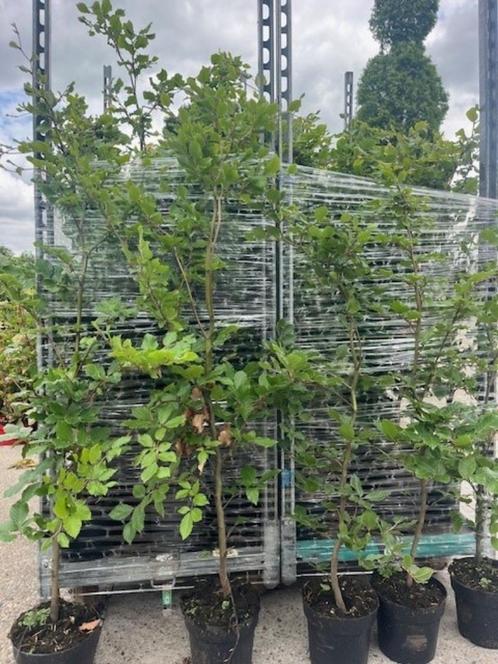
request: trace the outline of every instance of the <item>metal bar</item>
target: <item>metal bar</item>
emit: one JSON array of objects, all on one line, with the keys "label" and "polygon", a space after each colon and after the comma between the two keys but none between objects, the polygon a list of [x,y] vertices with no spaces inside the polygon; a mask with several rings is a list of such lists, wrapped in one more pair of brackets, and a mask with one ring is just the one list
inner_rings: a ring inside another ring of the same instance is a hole
[{"label": "metal bar", "polygon": [[479,0],[479,42],[480,64],[480,109],[481,113],[480,156],[480,195],[489,198],[497,198],[498,127],[498,3],[494,0]]},{"label": "metal bar", "polygon": [[[479,42],[480,74],[479,78],[480,88],[480,164],[479,178],[480,196],[496,199],[498,195],[498,4],[497,0],[479,0]],[[485,545],[486,553],[492,556],[491,536],[487,535]],[[495,283],[488,283],[488,297],[492,297],[495,293],[496,287]],[[492,382],[491,392],[496,400],[496,376]],[[487,376],[483,376],[481,389],[483,393],[486,388]],[[489,534],[489,508],[486,520]],[[480,246],[480,252],[484,249]]]},{"label": "metal bar", "polygon": [[351,70],[345,73],[345,99],[344,116],[345,130],[347,131],[351,126],[353,120],[354,106],[354,74]]},{"label": "metal bar", "polygon": [[103,65],[103,108],[105,113],[111,106],[112,102],[112,86],[113,82],[112,73],[112,65]]},{"label": "metal bar", "polygon": [[265,97],[272,103],[276,101],[275,90],[275,74],[274,51],[275,36],[274,5],[274,0],[258,0],[258,31],[259,59],[258,83],[261,95]]},{"label": "metal bar", "polygon": [[[474,553],[475,548],[475,533],[464,533],[458,534],[442,533],[435,535],[424,535],[418,549],[418,558],[449,557],[455,555],[462,555]],[[301,563],[316,563],[329,561],[335,540],[325,539],[327,540],[300,540],[297,545],[297,555]],[[344,547],[341,551],[340,560],[344,562],[350,562],[358,560],[358,554]],[[361,555],[379,554],[383,549],[383,543],[371,542]],[[404,551],[408,551],[411,543],[411,536],[404,536],[402,539]]]},{"label": "metal bar", "polygon": [[[47,141],[45,119],[40,109],[38,90],[50,91],[51,69],[51,29],[50,0],[32,0],[32,62],[33,76],[32,80],[33,92],[33,139],[37,141]],[[34,171],[34,214],[35,236],[35,256],[37,260],[43,258],[43,245],[47,243],[54,244],[54,221],[53,210],[44,197],[42,191],[41,183],[46,179],[46,174],[42,168],[36,167]],[[50,360],[50,352],[44,353],[43,348],[48,348],[50,344],[45,344],[41,334],[37,335],[37,363],[40,371]],[[42,554],[39,549],[39,581],[40,593],[43,598],[48,598],[50,582],[43,574]],[[43,286],[40,276],[37,270],[36,285],[38,292],[42,291]],[[34,157],[39,159],[44,156],[40,153],[35,152]]]},{"label": "metal bar", "polygon": [[[113,557],[90,561],[62,561],[60,571],[61,588],[75,588],[83,586],[116,585],[124,584],[151,583],[161,588],[169,582],[176,579],[218,573],[219,559],[213,555],[211,551],[196,552],[187,552],[169,556],[157,556]],[[230,572],[261,572],[265,569],[266,559],[265,553],[260,546],[237,549],[237,556],[228,559]],[[51,556],[49,552],[43,552],[41,558],[41,572],[43,587],[48,586],[51,570]]]}]

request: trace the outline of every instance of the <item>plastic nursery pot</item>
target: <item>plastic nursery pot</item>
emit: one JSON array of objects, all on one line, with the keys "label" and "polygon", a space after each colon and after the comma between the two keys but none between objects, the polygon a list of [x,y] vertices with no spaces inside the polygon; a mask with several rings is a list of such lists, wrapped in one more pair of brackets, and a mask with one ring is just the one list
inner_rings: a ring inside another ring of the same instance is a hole
[{"label": "plastic nursery pot", "polygon": [[310,605],[308,598],[310,585],[314,582],[310,582],[303,587],[303,606],[308,625],[309,649],[312,664],[367,664],[368,660],[372,628],[376,617],[379,606],[378,598],[375,598],[375,607],[367,615],[359,617],[342,617],[331,615],[326,615]]},{"label": "plastic nursery pot", "polygon": [[244,620],[240,620],[237,628],[229,629],[223,626],[208,623],[203,621],[200,616],[195,618],[185,611],[185,600],[181,603],[186,627],[188,631],[191,651],[191,664],[252,664],[252,656],[255,631],[258,621],[260,607],[259,598],[253,590],[254,595],[251,615]]},{"label": "plastic nursery pot", "polygon": [[49,654],[30,654],[19,649],[13,645],[13,651],[16,664],[93,664],[101,632],[101,626],[91,632],[85,639],[81,640],[74,646],[63,651]]},{"label": "plastic nursery pot", "polygon": [[427,585],[439,588],[442,598],[439,604],[426,608],[417,607],[412,608],[390,600],[383,594],[381,583],[374,586],[379,594],[380,604],[378,615],[378,640],[381,651],[392,660],[400,664],[426,664],[434,658],[436,650],[441,617],[443,616],[447,594],[446,590],[440,582],[433,578]]},{"label": "plastic nursery pot", "polygon": [[[450,565],[451,584],[455,594],[457,613],[458,627],[461,635],[476,645],[485,648],[498,649],[498,593],[487,591],[483,588],[472,588],[465,584],[458,576],[458,562],[472,563],[475,558],[467,558]],[[498,561],[490,561],[493,565],[498,567]]]}]

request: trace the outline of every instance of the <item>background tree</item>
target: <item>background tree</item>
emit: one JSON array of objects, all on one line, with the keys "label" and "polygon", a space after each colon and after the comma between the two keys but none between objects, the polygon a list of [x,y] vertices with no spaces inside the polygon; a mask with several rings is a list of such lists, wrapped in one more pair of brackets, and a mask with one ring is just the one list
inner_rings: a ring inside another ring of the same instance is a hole
[{"label": "background tree", "polygon": [[417,42],[422,43],[436,24],[439,5],[439,0],[376,0],[370,21],[370,27],[375,37],[380,43],[382,48],[405,42]]},{"label": "background tree", "polygon": [[358,89],[359,119],[377,127],[393,127],[406,131],[419,121],[424,120],[435,131],[439,130],[448,109],[448,97],[436,68],[425,51],[423,41],[435,24],[439,2],[435,0],[377,0],[370,23],[374,36],[380,41],[382,52],[369,61],[365,69]]}]

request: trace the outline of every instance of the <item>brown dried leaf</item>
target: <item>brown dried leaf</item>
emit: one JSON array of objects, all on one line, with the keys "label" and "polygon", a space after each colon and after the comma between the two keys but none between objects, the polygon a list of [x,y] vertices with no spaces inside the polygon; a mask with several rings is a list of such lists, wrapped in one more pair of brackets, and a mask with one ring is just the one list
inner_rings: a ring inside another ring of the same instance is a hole
[{"label": "brown dried leaf", "polygon": [[37,464],[35,460],[28,458],[26,458],[18,461],[9,467],[11,469],[19,469],[17,470],[32,468],[36,467]]},{"label": "brown dried leaf", "polygon": [[178,456],[183,457],[187,457],[191,456],[192,452],[192,449],[186,442],[182,440],[178,440],[175,444],[175,449]]},{"label": "brown dried leaf", "polygon": [[191,396],[193,400],[201,400],[203,399],[203,395],[201,390],[197,387],[195,387],[192,389]]},{"label": "brown dried leaf", "polygon": [[80,624],[79,630],[82,632],[92,632],[102,624],[102,620],[100,619],[96,619],[96,620]]},{"label": "brown dried leaf", "polygon": [[231,429],[231,424],[225,424],[220,430],[218,436],[218,440],[222,447],[231,447],[233,440]]},{"label": "brown dried leaf", "polygon": [[201,412],[194,415],[191,420],[193,428],[198,432],[196,433],[202,434],[204,430],[204,427],[206,420],[205,412]]}]

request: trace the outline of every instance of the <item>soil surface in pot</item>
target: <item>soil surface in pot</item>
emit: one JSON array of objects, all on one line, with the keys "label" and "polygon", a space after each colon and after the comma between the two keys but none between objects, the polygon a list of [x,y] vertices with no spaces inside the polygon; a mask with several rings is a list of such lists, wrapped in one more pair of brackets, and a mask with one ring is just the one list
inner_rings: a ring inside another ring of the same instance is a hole
[{"label": "soil surface in pot", "polygon": [[305,593],[305,600],[310,607],[319,613],[325,616],[335,616],[341,618],[354,618],[366,616],[373,612],[378,604],[377,596],[375,591],[365,580],[357,579],[353,577],[345,577],[340,579],[340,586],[345,604],[347,609],[346,613],[339,609],[335,601],[333,592],[331,588],[330,583],[327,579],[317,579],[311,582],[306,586]]},{"label": "soil surface in pot", "polygon": [[488,558],[484,558],[479,562],[473,558],[463,558],[465,559],[454,560],[451,564],[449,570],[462,584],[474,590],[489,592],[498,594],[498,565]]},{"label": "soil surface in pot", "polygon": [[11,629],[9,636],[14,646],[27,654],[50,654],[70,649],[80,641],[86,638],[90,632],[101,624],[100,614],[96,608],[77,603],[72,603],[61,600],[59,620],[55,623],[51,622],[48,613],[43,624],[28,626],[23,623],[37,611],[46,611],[50,606],[49,602],[40,603],[35,609],[25,612],[18,617]]},{"label": "soil surface in pot", "polygon": [[388,578],[385,578],[377,576],[373,582],[375,589],[385,598],[396,604],[413,609],[425,609],[437,606],[446,598],[440,587],[436,584],[430,581],[426,584],[419,584],[414,581],[412,586],[408,587],[405,573],[397,573]]},{"label": "soil surface in pot", "polygon": [[259,604],[259,596],[252,586],[236,581],[232,583],[232,592],[236,610],[235,617],[231,598],[224,598],[218,583],[210,579],[198,584],[194,591],[183,596],[182,605],[184,613],[197,624],[221,627],[228,631],[236,629],[237,622],[241,624],[249,622],[258,612]]}]

